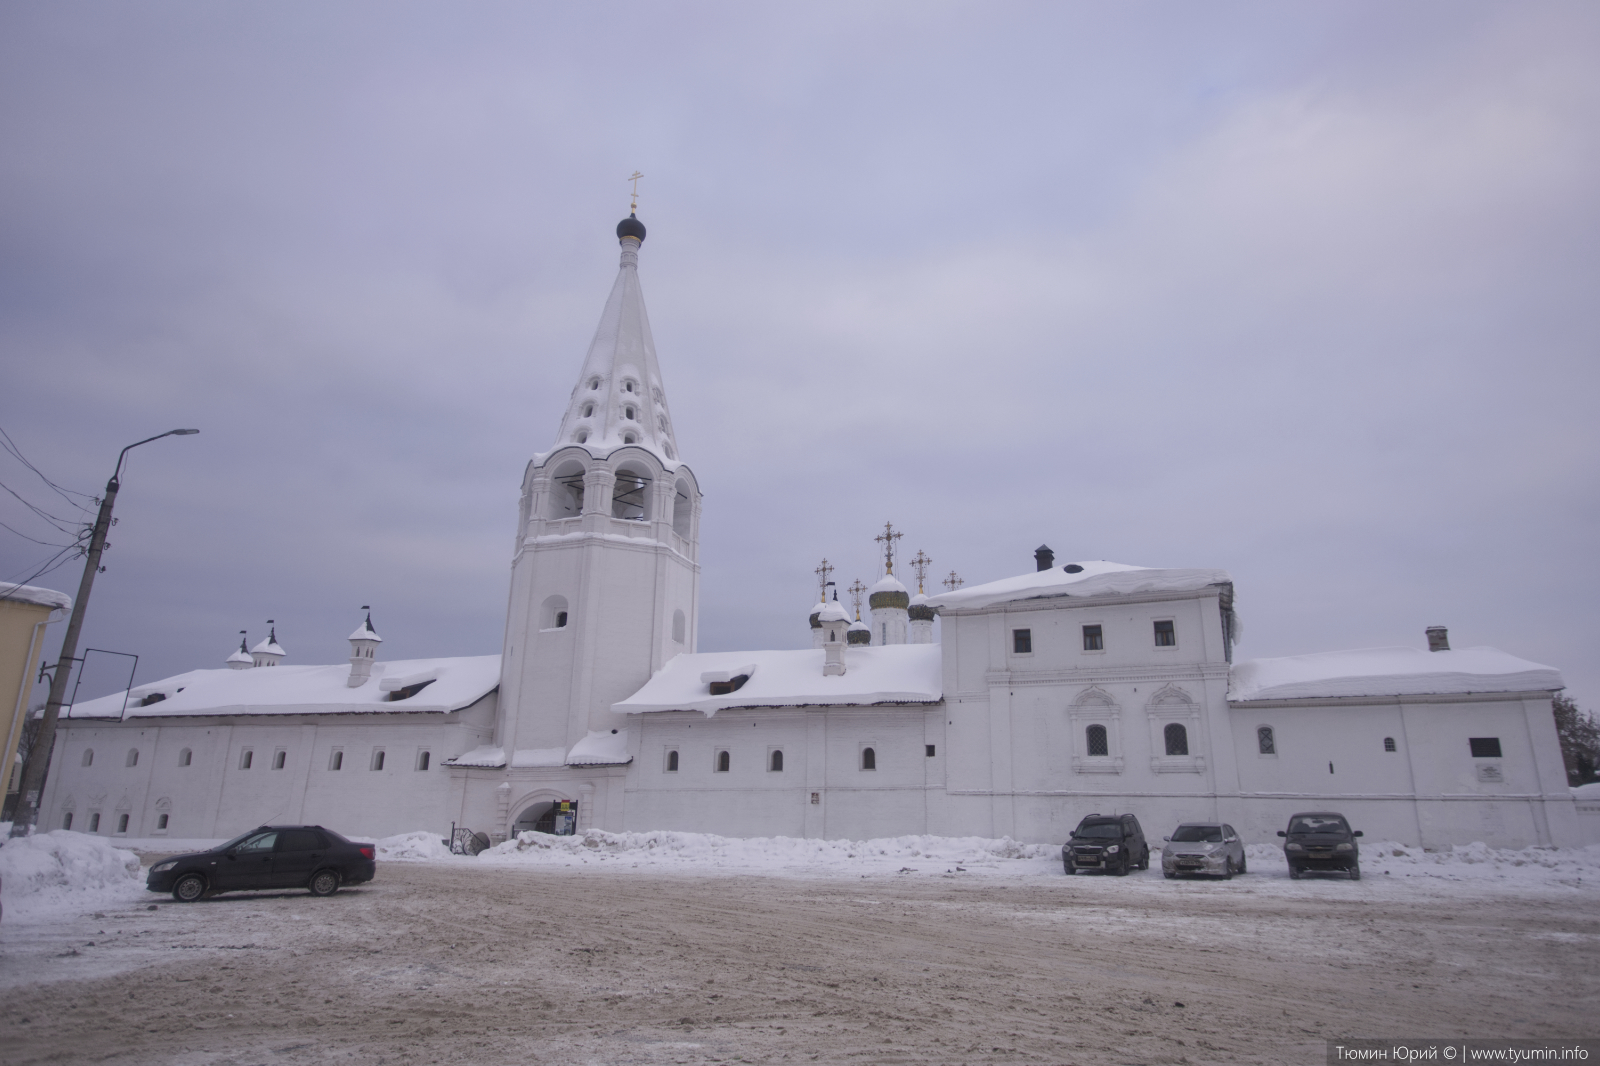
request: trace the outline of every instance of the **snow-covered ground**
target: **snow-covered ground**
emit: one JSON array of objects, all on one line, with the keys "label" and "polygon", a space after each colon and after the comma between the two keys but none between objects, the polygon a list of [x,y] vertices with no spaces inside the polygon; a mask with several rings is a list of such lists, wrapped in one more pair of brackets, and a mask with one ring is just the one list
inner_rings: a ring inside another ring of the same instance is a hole
[{"label": "snow-covered ground", "polygon": [[0,847],[0,900],[4,907],[4,921],[9,924],[47,922],[99,908],[126,904],[137,899],[144,890],[144,874],[137,856],[131,851],[114,847],[102,836],[59,830],[6,841]]}]

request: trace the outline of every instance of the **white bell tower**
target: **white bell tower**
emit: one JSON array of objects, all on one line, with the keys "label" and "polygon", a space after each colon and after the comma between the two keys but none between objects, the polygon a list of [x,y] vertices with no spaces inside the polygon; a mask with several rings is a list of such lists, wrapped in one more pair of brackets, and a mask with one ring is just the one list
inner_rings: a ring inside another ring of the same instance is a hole
[{"label": "white bell tower", "polygon": [[632,214],[616,227],[621,249],[620,268],[552,449],[533,458],[526,469],[514,552],[495,741],[515,763],[515,751],[569,749],[591,731],[626,729],[626,718],[611,714],[610,706],[632,694],[675,654],[695,651],[698,609],[700,489],[678,452],[638,277],[638,259],[646,228]]}]

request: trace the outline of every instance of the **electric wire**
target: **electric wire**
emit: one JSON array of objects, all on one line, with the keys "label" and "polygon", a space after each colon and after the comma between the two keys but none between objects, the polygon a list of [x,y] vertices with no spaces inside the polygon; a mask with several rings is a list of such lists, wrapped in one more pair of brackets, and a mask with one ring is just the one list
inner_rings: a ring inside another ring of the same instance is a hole
[{"label": "electric wire", "polygon": [[0,426],[0,447],[7,451],[70,504],[87,513],[92,513],[89,508],[84,507],[71,497],[75,495],[91,501],[95,500],[92,495],[65,488],[54,482],[25,457],[4,428]]},{"label": "electric wire", "polygon": [[0,489],[4,489],[8,493],[14,497],[26,507],[52,525],[61,532],[70,536],[74,532],[65,525],[72,520],[60,518],[49,513],[34,505],[10,487],[0,481]]}]

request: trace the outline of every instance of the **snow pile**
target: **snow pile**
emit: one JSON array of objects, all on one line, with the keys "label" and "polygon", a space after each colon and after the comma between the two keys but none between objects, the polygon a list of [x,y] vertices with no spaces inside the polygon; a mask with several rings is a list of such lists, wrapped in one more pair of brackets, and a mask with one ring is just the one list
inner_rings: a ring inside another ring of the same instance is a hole
[{"label": "snow pile", "polygon": [[[1520,881],[1574,885],[1586,880],[1592,885],[1600,885],[1600,844],[1578,848],[1531,847],[1520,849],[1495,849],[1480,841],[1433,851],[1392,841],[1361,841],[1360,862],[1364,876],[1420,877],[1453,881]],[[1251,844],[1245,849],[1252,872],[1287,872],[1287,865],[1281,845]]]},{"label": "snow pile", "polygon": [[383,838],[375,842],[376,858],[381,861],[392,861],[411,862],[452,859],[452,853],[440,834],[424,831],[416,831]]},{"label": "snow pile", "polygon": [[992,865],[1001,860],[1059,859],[1059,844],[1025,844],[1011,839],[959,838],[917,835],[861,841],[788,838],[731,838],[699,833],[664,831],[614,833],[591,829],[580,835],[560,836],[526,831],[479,856],[490,861],[541,863],[566,866],[608,861],[692,869],[795,870],[813,869],[837,871],[841,867],[870,870],[916,864],[921,868],[974,864]]},{"label": "snow pile", "polygon": [[0,878],[7,921],[38,919],[63,911],[129,901],[143,891],[140,861],[133,852],[116,848],[101,836],[58,830],[22,838],[8,839],[0,848]]}]

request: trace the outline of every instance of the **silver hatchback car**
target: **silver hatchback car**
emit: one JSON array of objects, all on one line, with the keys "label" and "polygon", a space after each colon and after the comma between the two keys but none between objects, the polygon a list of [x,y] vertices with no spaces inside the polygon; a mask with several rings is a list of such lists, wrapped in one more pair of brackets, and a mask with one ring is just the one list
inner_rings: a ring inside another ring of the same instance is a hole
[{"label": "silver hatchback car", "polygon": [[1182,823],[1166,838],[1162,853],[1162,867],[1165,878],[1171,879],[1181,874],[1203,874],[1231,878],[1235,873],[1244,874],[1247,868],[1243,844],[1233,827],[1220,823]]}]

